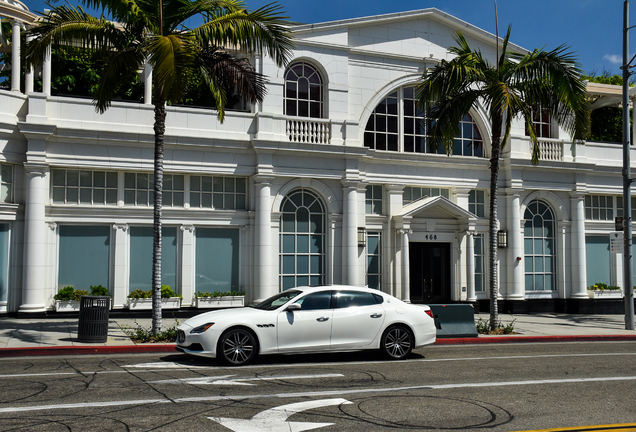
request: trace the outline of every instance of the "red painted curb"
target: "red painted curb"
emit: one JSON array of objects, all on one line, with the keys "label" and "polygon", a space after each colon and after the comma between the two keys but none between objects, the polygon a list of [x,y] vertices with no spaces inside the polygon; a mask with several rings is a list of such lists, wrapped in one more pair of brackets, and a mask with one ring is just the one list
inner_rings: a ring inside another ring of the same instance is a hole
[{"label": "red painted curb", "polygon": [[36,356],[55,355],[71,355],[94,354],[107,354],[144,353],[177,352],[175,348],[176,344],[140,344],[136,345],[112,346],[70,346],[48,347],[5,348],[0,350],[0,357]]},{"label": "red painted curb", "polygon": [[435,345],[459,345],[482,344],[520,343],[562,342],[580,342],[603,341],[636,341],[636,335],[564,335],[560,336],[486,336],[471,338],[447,338],[437,339]]}]

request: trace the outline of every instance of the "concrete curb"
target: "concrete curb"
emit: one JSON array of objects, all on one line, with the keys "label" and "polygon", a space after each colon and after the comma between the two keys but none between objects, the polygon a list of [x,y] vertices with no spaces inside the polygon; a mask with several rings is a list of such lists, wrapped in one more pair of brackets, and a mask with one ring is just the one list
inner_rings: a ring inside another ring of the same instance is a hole
[{"label": "concrete curb", "polygon": [[539,343],[550,342],[554,343],[567,342],[582,342],[605,341],[636,341],[636,335],[563,335],[559,336],[482,336],[474,338],[449,338],[437,339],[435,345],[459,345],[482,344],[521,343]]}]

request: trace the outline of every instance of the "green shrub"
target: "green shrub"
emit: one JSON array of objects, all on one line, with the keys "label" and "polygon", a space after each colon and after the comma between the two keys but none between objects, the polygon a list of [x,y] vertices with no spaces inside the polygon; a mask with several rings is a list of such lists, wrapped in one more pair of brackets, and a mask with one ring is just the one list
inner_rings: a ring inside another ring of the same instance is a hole
[{"label": "green shrub", "polygon": [[[136,327],[119,325],[120,329],[133,341],[137,343],[172,342],[176,342],[177,336],[177,326],[179,325],[179,321],[175,319],[175,325],[162,330],[159,334],[153,336],[152,329],[143,327],[135,320],[134,322]],[[137,290],[143,292],[145,291]]]},{"label": "green shrub", "polygon": [[588,290],[602,290],[600,291],[609,290],[618,290],[622,289],[618,286],[608,285],[604,283],[596,283],[588,288]]},{"label": "green shrub", "polygon": [[505,325],[499,320],[496,325],[496,330],[494,331],[491,330],[491,319],[489,318],[486,320],[480,318],[475,324],[478,333],[483,334],[514,334],[514,326],[516,322],[516,318],[513,318],[511,314],[512,321]]},{"label": "green shrub", "polygon": [[96,296],[110,296],[110,294],[108,288],[102,286],[102,285],[99,285],[95,286],[90,286],[91,294],[91,295]]},{"label": "green shrub", "polygon": [[88,295],[88,290],[76,290],[71,286],[67,286],[61,289],[54,297],[55,300],[68,301],[72,300],[79,301],[82,295]]},{"label": "green shrub", "polygon": [[128,298],[136,299],[151,298],[152,296],[152,291],[144,291],[140,289],[136,289],[136,290],[131,291],[128,296]]},{"label": "green shrub", "polygon": [[216,291],[212,293],[206,292],[200,292],[200,291],[196,293],[196,297],[205,298],[214,298],[228,296],[244,296],[246,292],[240,291],[232,291],[224,292]]}]

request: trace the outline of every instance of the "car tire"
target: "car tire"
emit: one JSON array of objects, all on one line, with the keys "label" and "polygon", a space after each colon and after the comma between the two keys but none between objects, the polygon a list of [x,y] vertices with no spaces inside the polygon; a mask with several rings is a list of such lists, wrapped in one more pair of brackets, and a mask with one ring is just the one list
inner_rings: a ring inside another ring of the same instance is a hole
[{"label": "car tire", "polygon": [[407,327],[398,325],[387,328],[382,336],[380,349],[384,356],[392,360],[400,360],[406,358],[411,353],[414,343],[414,337],[411,331]]},{"label": "car tire", "polygon": [[258,350],[258,344],[255,336],[250,330],[243,328],[235,328],[227,331],[223,334],[219,340],[217,350],[217,356],[222,363],[233,366],[240,366],[248,364],[257,356]]}]

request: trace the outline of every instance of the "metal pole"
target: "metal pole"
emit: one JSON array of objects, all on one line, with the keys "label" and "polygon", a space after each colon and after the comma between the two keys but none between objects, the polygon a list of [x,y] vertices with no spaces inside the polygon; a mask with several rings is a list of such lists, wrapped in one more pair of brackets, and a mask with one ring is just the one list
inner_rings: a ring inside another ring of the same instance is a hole
[{"label": "metal pole", "polygon": [[630,68],[629,49],[629,1],[625,0],[624,5],[623,53],[623,159],[623,200],[624,260],[624,264],[625,324],[625,329],[630,330],[635,330],[634,315],[634,304],[632,278],[632,265],[633,259],[632,255],[631,196],[630,189],[631,185],[630,158],[630,112],[629,89]]}]

